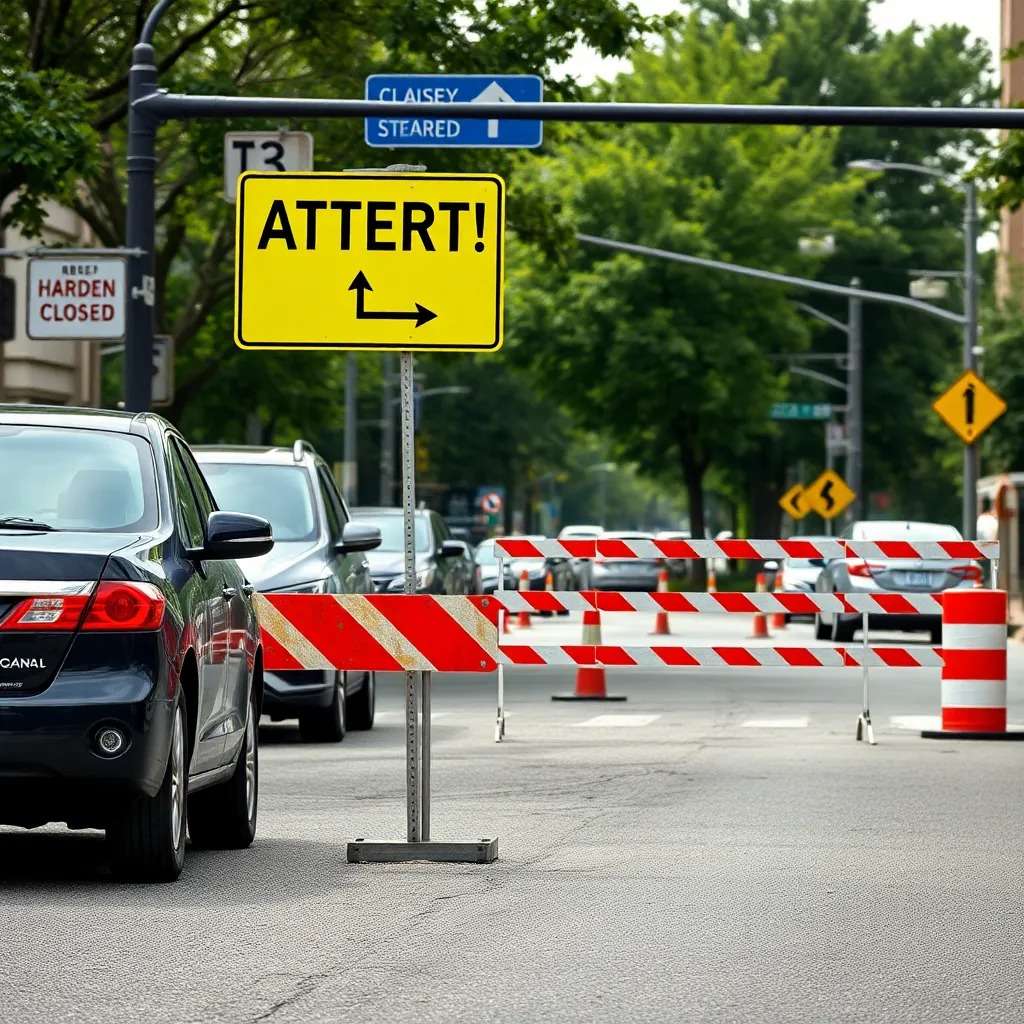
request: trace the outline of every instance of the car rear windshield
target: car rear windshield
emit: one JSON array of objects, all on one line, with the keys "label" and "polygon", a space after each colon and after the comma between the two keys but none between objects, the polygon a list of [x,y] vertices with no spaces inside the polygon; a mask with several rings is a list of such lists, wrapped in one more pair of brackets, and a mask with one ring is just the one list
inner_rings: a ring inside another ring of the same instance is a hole
[{"label": "car rear windshield", "polygon": [[918,541],[952,541],[961,539],[961,535],[957,529],[949,525],[922,523],[894,523],[881,521],[860,523],[857,530],[858,538],[870,541],[897,541],[901,540]]},{"label": "car rear windshield", "polygon": [[299,466],[247,463],[201,462],[201,468],[212,490],[219,509],[262,516],[271,523],[275,541],[310,541],[316,538],[317,526],[311,481],[305,469]]},{"label": "car rear windshield", "polygon": [[25,517],[61,530],[92,532],[134,532],[154,529],[158,521],[153,455],[150,443],[138,436],[99,430],[44,426],[0,425],[0,517]]},{"label": "car rear windshield", "polygon": [[[378,527],[381,531],[382,541],[377,551],[392,553],[403,552],[404,546],[403,516],[394,514],[372,515],[358,514],[358,520]],[[425,518],[417,516],[415,520],[415,546],[418,553],[431,551],[429,527]]]}]

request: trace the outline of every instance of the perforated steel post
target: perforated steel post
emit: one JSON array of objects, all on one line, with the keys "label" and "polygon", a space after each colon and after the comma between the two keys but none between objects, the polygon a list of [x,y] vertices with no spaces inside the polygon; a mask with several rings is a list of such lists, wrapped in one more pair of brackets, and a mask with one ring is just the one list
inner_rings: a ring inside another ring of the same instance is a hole
[{"label": "perforated steel post", "polygon": [[[404,528],[404,593],[411,596],[416,593],[415,512],[414,390],[414,356],[408,352],[402,352],[400,374],[403,524]],[[419,711],[419,672],[406,671],[406,742],[407,764],[407,838],[409,842],[421,842],[421,817],[422,799],[420,762]]]}]

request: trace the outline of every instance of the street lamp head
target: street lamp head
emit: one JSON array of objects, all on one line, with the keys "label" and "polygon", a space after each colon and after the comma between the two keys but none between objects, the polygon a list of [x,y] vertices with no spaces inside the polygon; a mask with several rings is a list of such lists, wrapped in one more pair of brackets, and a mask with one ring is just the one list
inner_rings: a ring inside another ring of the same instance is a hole
[{"label": "street lamp head", "polygon": [[852,169],[861,170],[880,171],[886,168],[885,162],[877,159],[860,159],[847,162],[847,168]]}]

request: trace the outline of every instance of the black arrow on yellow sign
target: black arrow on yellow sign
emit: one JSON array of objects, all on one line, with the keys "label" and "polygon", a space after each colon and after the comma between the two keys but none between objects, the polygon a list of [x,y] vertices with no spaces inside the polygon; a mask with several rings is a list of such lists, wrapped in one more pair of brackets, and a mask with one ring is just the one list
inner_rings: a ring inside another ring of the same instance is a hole
[{"label": "black arrow on yellow sign", "polygon": [[418,303],[414,303],[417,312],[388,311],[384,312],[370,311],[365,310],[365,292],[373,290],[363,272],[359,271],[348,289],[357,291],[356,304],[356,319],[401,320],[415,320],[417,328],[437,317],[437,314]]}]

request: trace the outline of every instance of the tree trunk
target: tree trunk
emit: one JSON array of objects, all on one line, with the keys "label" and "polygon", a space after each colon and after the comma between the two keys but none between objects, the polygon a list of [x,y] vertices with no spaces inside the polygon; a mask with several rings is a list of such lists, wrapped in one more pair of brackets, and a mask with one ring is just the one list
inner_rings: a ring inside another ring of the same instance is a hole
[{"label": "tree trunk", "polygon": [[[703,540],[705,536],[703,478],[707,464],[699,460],[684,446],[680,444],[683,476],[686,489],[689,512],[691,535],[693,539]],[[705,560],[697,559],[692,562],[690,576],[696,589],[702,591],[706,589],[707,577],[707,566]]]}]

